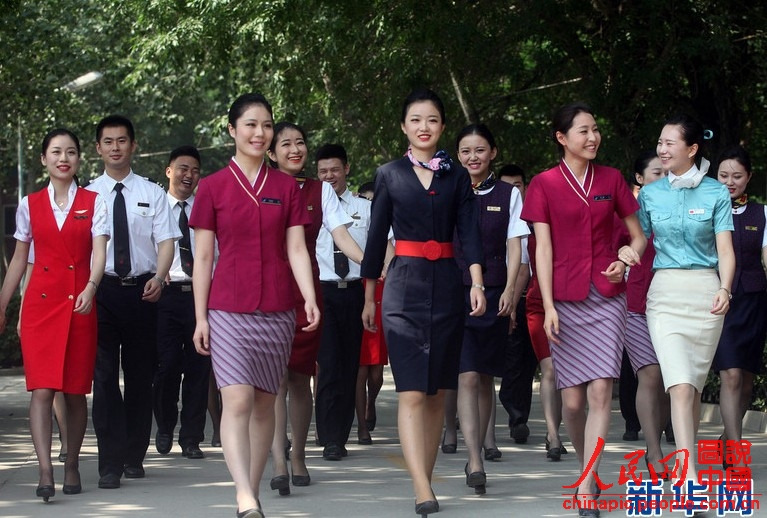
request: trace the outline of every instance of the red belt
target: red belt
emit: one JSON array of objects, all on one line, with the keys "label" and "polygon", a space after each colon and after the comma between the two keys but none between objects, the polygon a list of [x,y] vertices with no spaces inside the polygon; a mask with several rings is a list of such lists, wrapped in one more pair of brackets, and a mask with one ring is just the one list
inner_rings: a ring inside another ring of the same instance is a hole
[{"label": "red belt", "polygon": [[422,242],[397,240],[395,246],[395,255],[400,256],[419,257],[434,261],[441,258],[450,258],[454,257],[453,250],[453,246],[451,242],[439,242],[432,240]]}]

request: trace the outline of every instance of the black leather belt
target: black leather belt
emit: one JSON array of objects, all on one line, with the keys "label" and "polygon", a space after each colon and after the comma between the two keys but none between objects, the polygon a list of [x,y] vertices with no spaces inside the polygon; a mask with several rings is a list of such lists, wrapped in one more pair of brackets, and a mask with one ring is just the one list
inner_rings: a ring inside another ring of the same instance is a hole
[{"label": "black leather belt", "polygon": [[335,287],[339,289],[344,289],[352,287],[358,285],[362,283],[362,279],[358,279],[354,280],[344,281],[345,280],[337,281],[320,281],[321,285],[331,287]]},{"label": "black leather belt", "polygon": [[172,281],[165,287],[171,289],[183,292],[192,292],[192,281]]},{"label": "black leather belt", "polygon": [[136,276],[120,277],[115,275],[111,275],[105,274],[102,278],[102,282],[106,282],[115,285],[133,287],[142,284],[149,280],[153,276],[152,272]]}]

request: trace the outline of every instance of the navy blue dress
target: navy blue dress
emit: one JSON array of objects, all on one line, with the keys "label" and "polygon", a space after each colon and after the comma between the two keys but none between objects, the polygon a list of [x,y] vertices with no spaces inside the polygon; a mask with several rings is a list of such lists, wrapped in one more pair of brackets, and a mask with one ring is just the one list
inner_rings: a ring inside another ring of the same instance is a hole
[{"label": "navy blue dress", "polygon": [[[434,394],[441,389],[456,389],[465,313],[461,272],[454,258],[444,258],[434,261],[416,257],[396,256],[390,264],[383,293],[382,314],[384,333],[389,350],[390,361],[397,391],[417,391]],[[362,278],[378,279],[383,265],[388,232],[392,227],[395,240],[452,242],[455,231],[461,241],[464,255],[468,264],[483,263],[479,227],[478,203],[472,191],[468,173],[455,162],[451,171],[434,177],[428,189],[424,189],[407,157],[382,165],[377,171],[370,228],[361,270]]]}]

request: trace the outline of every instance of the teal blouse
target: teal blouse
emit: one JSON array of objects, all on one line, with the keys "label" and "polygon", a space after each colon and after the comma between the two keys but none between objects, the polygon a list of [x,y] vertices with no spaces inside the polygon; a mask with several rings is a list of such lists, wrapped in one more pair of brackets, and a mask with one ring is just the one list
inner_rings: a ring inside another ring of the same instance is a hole
[{"label": "teal blouse", "polygon": [[670,268],[685,269],[709,269],[718,267],[718,258],[715,239],[716,233],[734,230],[732,218],[731,202],[728,190],[724,185],[709,177],[704,177],[696,188],[672,188],[669,181],[658,181],[641,188],[638,199],[640,207],[638,215],[643,231],[648,238],[653,235],[656,255],[653,265],[653,270]]}]

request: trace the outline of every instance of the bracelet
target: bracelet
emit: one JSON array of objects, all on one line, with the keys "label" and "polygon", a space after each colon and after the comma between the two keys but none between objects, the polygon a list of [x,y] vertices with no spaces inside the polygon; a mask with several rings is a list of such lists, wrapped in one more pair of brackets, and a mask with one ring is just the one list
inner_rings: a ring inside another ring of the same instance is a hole
[{"label": "bracelet", "polygon": [[622,263],[623,263],[626,268],[629,268],[630,266],[629,264],[621,259],[618,260]]},{"label": "bracelet", "polygon": [[97,291],[98,287],[98,286],[95,281],[94,281],[90,279],[86,282],[92,284]]},{"label": "bracelet", "polygon": [[477,288],[483,291],[485,291],[485,289],[484,285],[480,284],[472,284],[471,288]]},{"label": "bracelet", "polygon": [[155,276],[154,279],[158,281],[160,284],[162,289],[166,286],[166,282],[158,276]]},{"label": "bracelet", "polygon": [[732,294],[730,290],[722,286],[718,289],[721,290],[725,290],[728,295],[729,300],[732,300]]}]

